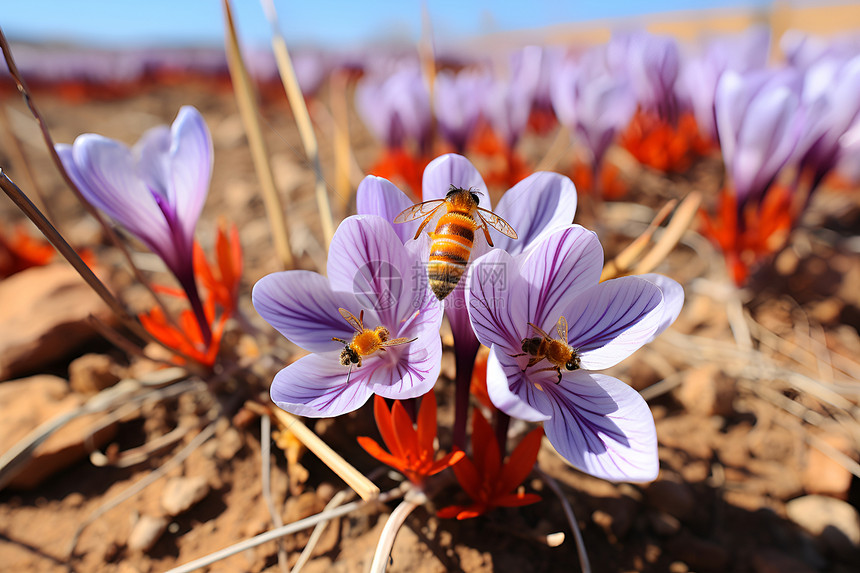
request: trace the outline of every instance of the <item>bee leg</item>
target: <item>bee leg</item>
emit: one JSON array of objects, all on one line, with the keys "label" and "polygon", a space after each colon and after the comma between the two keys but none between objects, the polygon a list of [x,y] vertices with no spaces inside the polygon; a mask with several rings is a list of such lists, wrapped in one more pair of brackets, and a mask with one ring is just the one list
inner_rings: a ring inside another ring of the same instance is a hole
[{"label": "bee leg", "polygon": [[540,372],[547,371],[553,371],[557,372],[558,376],[558,380],[557,380],[556,384],[560,384],[562,380],[562,375],[560,367],[556,366],[551,366],[553,367],[548,367],[533,371],[533,374]]},{"label": "bee leg", "polygon": [[527,354],[525,353],[520,353],[519,354],[509,355],[511,354],[507,355],[511,357],[517,357],[524,356]]}]

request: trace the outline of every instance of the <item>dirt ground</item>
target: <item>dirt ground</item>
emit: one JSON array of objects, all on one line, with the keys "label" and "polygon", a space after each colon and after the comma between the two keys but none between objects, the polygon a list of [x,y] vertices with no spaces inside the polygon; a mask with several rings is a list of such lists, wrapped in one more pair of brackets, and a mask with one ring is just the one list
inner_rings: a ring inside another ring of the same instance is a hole
[{"label": "dirt ground", "polygon": [[[860,222],[860,193],[855,189],[823,191],[772,265],[756,273],[745,290],[730,287],[719,252],[693,230],[657,270],[680,281],[686,289],[686,306],[675,326],[611,372],[644,393],[653,409],[660,445],[661,475],[650,485],[611,484],[574,471],[546,445],[539,456],[540,468],[559,484],[572,505],[594,571],[855,572],[860,553],[851,533],[827,521],[827,506],[803,511],[826,520],[816,535],[798,523],[789,503],[818,493],[860,508],[860,482],[844,468],[857,459],[860,329],[860,261],[856,237]],[[260,420],[253,416],[234,416],[245,399],[258,395],[294,348],[275,337],[249,304],[253,282],[278,268],[244,132],[229,85],[190,80],[181,86],[145,86],[127,97],[98,101],[69,99],[42,87],[33,91],[56,141],[70,143],[79,133],[96,132],[132,144],[146,128],[171,121],[182,104],[199,108],[213,132],[216,159],[212,186],[197,233],[203,247],[210,250],[219,216],[238,224],[244,255],[241,307],[245,316],[265,333],[251,350],[237,323],[231,323],[225,353],[247,365],[255,351],[264,354],[245,369],[223,373],[213,395],[206,389],[150,402],[123,414],[101,452],[124,452],[141,447],[181,426],[189,429],[175,444],[149,452],[131,467],[96,466],[86,456],[29,490],[7,488],[0,493],[0,571],[164,571],[273,528],[263,491]],[[561,504],[546,482],[533,474],[525,486],[543,497],[541,503],[460,522],[435,518],[435,510],[454,501],[457,488],[445,487],[431,505],[412,512],[396,538],[388,571],[433,572],[579,571],[577,550]],[[90,247],[109,282],[137,313],[152,303],[132,281],[118,256],[60,180],[20,99],[7,91],[2,103],[60,230],[75,244]],[[286,99],[267,95],[262,108],[267,141],[301,266],[318,271],[324,256],[310,171]],[[665,201],[698,189],[711,205],[720,186],[720,159],[713,157],[698,162],[687,174],[667,177],[640,168],[623,171],[631,191],[621,202],[606,204],[597,229],[609,257],[630,242]],[[332,521],[315,547],[307,571],[367,571],[384,521],[396,504],[374,504]],[[311,453],[289,467],[284,451],[272,444],[271,473],[272,497],[285,524],[318,512],[345,485]],[[354,443],[357,435],[377,436],[369,403],[356,413],[310,426],[362,472],[372,473],[379,465]],[[198,434],[217,405],[227,416],[214,424],[214,436],[146,488],[90,520],[107,503],[163,466]],[[69,379],[69,361],[86,353],[106,354],[126,376],[148,368],[98,337],[62,360],[45,364],[36,371]],[[270,542],[210,566],[209,571],[279,571],[277,542]],[[205,483],[203,499],[173,516],[163,508],[170,482],[181,477]],[[439,387],[441,443],[448,443],[453,397],[453,358],[448,347]],[[367,170],[381,150],[354,117],[350,137],[357,164]],[[131,533],[144,517],[161,518],[164,531],[150,549],[135,549]],[[555,136],[527,136],[520,148],[528,164],[536,165]],[[330,118],[316,109],[324,171],[332,166]],[[294,564],[310,536],[308,530],[283,539],[289,565]],[[0,166],[22,187],[21,165],[15,165],[4,134]],[[4,227],[22,217],[4,198],[0,210]],[[148,255],[138,259],[156,280],[168,280]],[[350,202],[332,198],[337,219],[349,213]],[[550,547],[546,535],[564,532],[564,543]],[[397,484],[383,472],[377,482],[384,491]],[[70,546],[78,528],[86,523],[72,552]],[[569,158],[554,167],[565,173]]]}]

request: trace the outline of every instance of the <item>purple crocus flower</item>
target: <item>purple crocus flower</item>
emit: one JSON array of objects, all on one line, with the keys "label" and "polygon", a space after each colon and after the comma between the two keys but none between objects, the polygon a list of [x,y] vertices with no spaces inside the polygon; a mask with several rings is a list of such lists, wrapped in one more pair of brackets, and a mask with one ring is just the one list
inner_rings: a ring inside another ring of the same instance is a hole
[{"label": "purple crocus flower", "polygon": [[[492,211],[507,221],[516,231],[519,238],[515,240],[491,230],[495,246],[515,254],[523,252],[544,236],[571,223],[574,217],[577,203],[576,189],[570,179],[557,173],[538,172],[521,181],[504,194],[496,207],[492,207],[484,180],[468,159],[455,153],[436,157],[425,169],[422,187],[425,200],[442,199],[452,186],[474,189],[481,194],[481,206]],[[465,286],[472,269],[471,264],[457,286],[444,300],[445,310],[454,336],[458,391],[468,393],[475,356],[480,345],[471,326],[465,299]],[[385,179],[368,175],[357,190],[357,212],[380,215],[390,222],[402,211],[414,204],[405,194]],[[416,288],[430,292],[426,276],[427,258],[423,259],[413,274]],[[394,225],[395,230],[402,242],[413,238],[420,221]],[[471,261],[490,250],[481,232],[476,234]],[[454,443],[464,448],[465,425],[455,431]],[[458,420],[465,424],[465,412],[458,412]],[[431,222],[425,228],[429,233],[435,229]],[[467,406],[468,400],[457,400],[462,407]]]},{"label": "purple crocus flower", "polygon": [[87,201],[104,212],[135,236],[162,259],[186,292],[206,341],[210,334],[196,287],[192,261],[194,230],[208,192],[212,168],[213,147],[210,134],[203,118],[193,106],[183,106],[172,126],[159,126],[148,130],[132,149],[122,143],[96,134],[84,134],[77,137],[73,145],[57,144],[56,149],[66,170]]},{"label": "purple crocus flower", "polygon": [[676,88],[681,104],[692,110],[700,131],[713,140],[717,140],[717,129],[714,108],[714,103],[717,85],[723,73],[730,70],[742,73],[765,68],[767,62],[770,44],[770,29],[765,26],[751,28],[738,36],[724,36],[710,42],[703,54],[683,59],[676,83]]},{"label": "purple crocus flower", "polygon": [[434,111],[439,131],[443,138],[459,152],[463,151],[481,114],[485,95],[492,89],[493,83],[492,77],[488,72],[479,70],[465,70],[455,73],[443,70],[437,74],[434,85]]},{"label": "purple crocus flower", "polygon": [[356,89],[355,101],[358,113],[372,133],[389,148],[398,148],[403,146],[406,141],[415,141],[423,151],[429,144],[431,117],[430,97],[419,66],[416,62],[408,62],[401,65],[388,75],[377,71],[362,78]]},{"label": "purple crocus flower", "polygon": [[655,113],[663,120],[674,123],[677,119],[677,98],[674,90],[679,71],[680,56],[677,43],[673,38],[654,35],[642,31],[614,36],[607,46],[607,58],[611,69],[621,71],[627,75],[638,103],[643,110]]},{"label": "purple crocus flower", "polygon": [[795,70],[761,70],[742,74],[732,71],[725,72],[720,79],[715,98],[715,110],[720,144],[727,170],[733,183],[739,206],[750,200],[756,200],[768,189],[781,169],[793,159],[806,122],[801,103],[801,76]]},{"label": "purple crocus flower", "polygon": [[[276,375],[271,387],[271,399],[280,407],[294,414],[313,417],[336,416],[360,408],[373,393],[393,400],[422,396],[434,386],[440,372],[442,351],[439,331],[443,309],[429,289],[416,290],[410,286],[409,278],[429,255],[429,237],[402,243],[390,223],[379,216],[358,216],[348,217],[338,228],[332,239],[327,266],[327,277],[308,271],[287,271],[266,275],[253,288],[253,304],[260,315],[292,342],[312,353],[287,366]],[[361,356],[361,366],[343,364],[342,360],[345,344],[332,339],[339,338],[361,351],[361,341],[353,338],[357,333],[340,309],[362,319],[362,327],[370,331],[384,326],[389,340],[401,338],[409,341]]]},{"label": "purple crocus flower", "polygon": [[587,51],[578,62],[570,61],[561,65],[553,85],[552,94],[553,105],[559,121],[584,143],[591,152],[595,171],[599,169],[607,150],[619,132],[627,127],[636,110],[636,99],[626,74],[609,71],[607,64],[605,46]]},{"label": "purple crocus flower", "polygon": [[[558,452],[574,466],[594,476],[615,481],[648,481],[656,478],[658,467],[656,430],[649,408],[640,395],[628,385],[608,375],[592,372],[617,364],[662,331],[678,316],[683,299],[683,289],[672,280],[656,275],[625,277],[599,283],[603,260],[602,249],[594,233],[573,224],[544,238],[520,256],[512,256],[499,248],[476,260],[466,293],[471,321],[479,340],[491,349],[487,370],[487,385],[490,398],[503,413],[528,421],[543,422],[546,435]],[[541,336],[532,324],[570,352],[558,368],[544,356],[525,352],[527,340]],[[563,316],[567,326],[559,326]]]},{"label": "purple crocus flower", "polygon": [[824,56],[809,66],[805,72],[802,99],[806,114],[804,131],[798,146],[801,170],[807,170],[812,174],[811,192],[840,161],[846,150],[842,143],[843,135],[860,120],[860,54],[850,59],[839,56]]}]

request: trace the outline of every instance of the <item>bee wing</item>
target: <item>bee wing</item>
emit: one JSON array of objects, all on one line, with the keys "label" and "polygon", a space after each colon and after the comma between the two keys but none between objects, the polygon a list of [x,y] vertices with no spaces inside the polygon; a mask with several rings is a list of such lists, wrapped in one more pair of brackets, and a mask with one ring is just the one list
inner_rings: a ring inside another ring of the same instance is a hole
[{"label": "bee wing", "polygon": [[548,339],[552,338],[549,335],[536,325],[530,322],[528,324],[534,329],[537,334],[543,338]]},{"label": "bee wing", "polygon": [[396,223],[402,223],[409,222],[432,213],[446,201],[445,199],[436,199],[414,205],[406,209],[397,215],[392,222]]},{"label": "bee wing", "polygon": [[559,320],[556,326],[556,329],[562,341],[566,344],[568,343],[568,324],[564,316],[560,316]]},{"label": "bee wing", "polygon": [[405,337],[401,338],[391,339],[386,341],[381,344],[382,347],[387,347],[399,345],[414,342],[418,338],[409,339]]},{"label": "bee wing", "polygon": [[363,332],[364,329],[361,321],[354,316],[351,312],[343,308],[338,308],[339,312],[344,319],[359,333]]},{"label": "bee wing", "polygon": [[503,219],[491,211],[478,207],[476,208],[481,219],[485,224],[491,226],[503,234],[513,239],[517,239],[518,236],[515,230]]}]

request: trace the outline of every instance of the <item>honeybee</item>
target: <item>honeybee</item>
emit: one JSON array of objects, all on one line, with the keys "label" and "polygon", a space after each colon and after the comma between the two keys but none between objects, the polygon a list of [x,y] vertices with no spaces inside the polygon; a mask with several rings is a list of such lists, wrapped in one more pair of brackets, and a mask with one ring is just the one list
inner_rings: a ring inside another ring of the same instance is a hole
[{"label": "honeybee", "polygon": [[441,208],[445,207],[446,211],[438,221],[435,232],[431,234],[432,241],[428,269],[428,279],[435,296],[441,301],[455,288],[465,271],[473,243],[475,230],[481,228],[490,247],[494,246],[488,228],[492,227],[512,239],[516,239],[517,235],[513,228],[500,217],[488,210],[479,207],[479,195],[470,189],[459,188],[452,184],[445,198],[427,201],[408,208],[395,217],[394,223],[405,223],[425,216],[415,235],[416,239]]},{"label": "honeybee", "polygon": [[528,368],[534,366],[543,359],[547,359],[553,366],[534,371],[535,372],[554,370],[558,373],[558,384],[562,379],[561,367],[569,371],[574,371],[582,367],[578,351],[567,343],[568,337],[568,323],[562,315],[555,326],[560,339],[554,339],[533,323],[528,323],[539,336],[521,339],[522,353],[509,356],[516,357],[530,355],[528,363],[523,372]]},{"label": "honeybee", "polygon": [[349,311],[343,308],[339,308],[339,314],[357,331],[349,342],[340,338],[332,337],[333,341],[341,342],[345,345],[340,356],[340,361],[343,366],[350,366],[347,378],[348,383],[353,365],[361,368],[363,356],[369,356],[378,351],[386,351],[387,347],[395,346],[413,342],[418,339],[398,338],[389,340],[390,332],[385,326],[378,326],[373,330],[363,327],[363,309],[357,318]]}]

